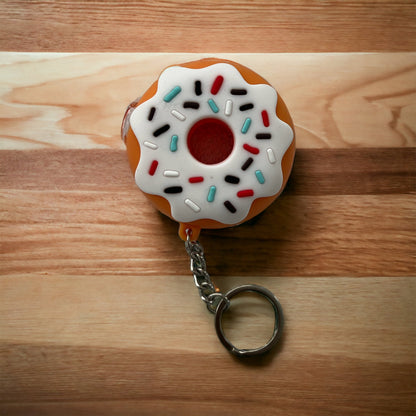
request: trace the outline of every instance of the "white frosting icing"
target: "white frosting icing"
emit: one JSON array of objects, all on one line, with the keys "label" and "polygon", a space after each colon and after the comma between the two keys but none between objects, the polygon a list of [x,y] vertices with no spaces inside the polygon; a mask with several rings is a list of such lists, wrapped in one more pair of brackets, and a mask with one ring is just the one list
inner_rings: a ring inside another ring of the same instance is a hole
[{"label": "white frosting icing", "polygon": [[[176,221],[184,223],[200,219],[211,219],[230,225],[241,222],[247,215],[254,200],[261,197],[273,196],[281,189],[283,181],[281,166],[282,157],[292,142],[294,135],[291,127],[276,116],[277,93],[271,86],[264,84],[249,85],[234,66],[224,63],[219,63],[200,69],[193,69],[176,66],[168,68],[161,74],[155,96],[138,106],[131,114],[130,125],[139,143],[141,150],[140,160],[135,173],[135,180],[140,189],[149,194],[158,195],[167,199],[170,203],[172,216]],[[234,147],[228,158],[217,164],[204,164],[195,159],[191,154],[187,145],[188,132],[195,123],[203,118],[216,118],[226,123],[234,133]],[[220,74],[223,78],[223,82],[217,94],[211,94],[211,87]],[[199,109],[186,108],[182,105],[187,101],[199,102]],[[240,178],[239,184],[225,182],[227,174]],[[201,81],[202,94],[198,96],[195,92],[195,83],[197,79]],[[271,139],[261,140],[255,138],[257,133],[266,133],[271,135]],[[231,95],[231,89],[244,89],[248,92],[244,95]],[[164,125],[169,125],[169,129],[156,137],[153,133]],[[256,148],[260,151],[254,155],[244,148],[244,143]],[[181,187],[183,191],[176,193],[166,193],[165,188]],[[262,116],[264,109],[268,113],[269,126],[265,127]],[[245,111],[240,111],[240,106],[251,102],[254,107]],[[249,167],[243,171],[242,166],[250,156],[253,160]],[[192,183],[188,182],[190,177],[202,177],[203,181]],[[149,117],[152,107],[156,109],[150,122]],[[226,207],[230,205],[235,208],[235,212]],[[242,191],[252,190],[253,195]],[[213,100],[215,106],[209,104],[209,100]],[[149,173],[153,163],[153,173]]]}]

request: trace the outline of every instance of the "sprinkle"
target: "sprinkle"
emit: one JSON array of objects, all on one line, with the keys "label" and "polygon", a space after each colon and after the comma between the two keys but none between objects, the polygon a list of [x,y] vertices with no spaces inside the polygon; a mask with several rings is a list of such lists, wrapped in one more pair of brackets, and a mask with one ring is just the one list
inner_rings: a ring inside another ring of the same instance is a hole
[{"label": "sprinkle", "polygon": [[173,100],[182,90],[180,86],[175,86],[170,92],[165,95],[163,99],[165,102],[169,102]]},{"label": "sprinkle", "polygon": [[207,197],[207,201],[209,202],[213,202],[215,198],[216,191],[216,187],[215,186],[211,186],[208,193]]},{"label": "sprinkle", "polygon": [[170,151],[172,152],[176,152],[177,150],[177,145],[178,137],[177,135],[173,135],[171,138],[170,147]]},{"label": "sprinkle", "polygon": [[241,131],[244,134],[246,134],[249,129],[251,124],[251,120],[250,118],[246,118],[243,124]]},{"label": "sprinkle", "polygon": [[199,183],[204,181],[204,178],[201,176],[194,176],[196,177],[191,177],[188,179],[189,183]]},{"label": "sprinkle", "polygon": [[198,102],[190,101],[186,101],[185,103],[184,101],[183,107],[186,108],[195,109],[199,109],[199,105],[200,106]]},{"label": "sprinkle", "polygon": [[208,103],[211,109],[214,113],[218,113],[219,112],[219,108],[217,106],[214,100],[210,99],[209,98]]},{"label": "sprinkle", "polygon": [[148,121],[152,121],[153,118],[155,114],[156,110],[156,108],[155,107],[151,107],[150,112],[149,110]]},{"label": "sprinkle", "polygon": [[180,186],[172,186],[164,189],[164,192],[168,194],[174,194],[181,193],[183,190],[184,189]]},{"label": "sprinkle", "polygon": [[196,95],[199,96],[202,94],[201,82],[200,80],[196,80],[194,86],[194,90]]},{"label": "sprinkle", "polygon": [[257,154],[259,153],[259,149],[256,147],[250,146],[249,144],[245,143],[243,146],[244,149],[249,152],[253,154]]},{"label": "sprinkle", "polygon": [[232,175],[229,175],[225,176],[224,180],[229,183],[234,184],[238,184],[240,181],[241,180],[237,177]]},{"label": "sprinkle", "polygon": [[257,179],[260,184],[264,184],[265,183],[265,179],[262,172],[260,171],[262,170],[256,170],[255,173]]},{"label": "sprinkle", "polygon": [[252,189],[248,189],[246,190],[242,190],[237,193],[237,197],[242,198],[246,197],[250,197],[254,195],[254,191]]},{"label": "sprinkle", "polygon": [[266,140],[271,139],[271,134],[267,133],[260,133],[256,134],[256,139],[259,140]]},{"label": "sprinkle", "polygon": [[178,120],[183,121],[186,119],[186,116],[178,111],[174,109],[172,111],[171,109],[171,114],[178,119]]},{"label": "sprinkle", "polygon": [[253,158],[249,157],[244,163],[241,167],[241,168],[243,171],[247,170],[250,165],[252,164],[253,160]]},{"label": "sprinkle", "polygon": [[232,213],[235,213],[237,211],[235,207],[231,202],[227,200],[227,201],[224,202],[224,206]]},{"label": "sprinkle", "polygon": [[246,103],[248,104],[244,104],[239,107],[239,110],[242,111],[246,111],[254,108],[254,104],[250,103]]},{"label": "sprinkle", "polygon": [[247,94],[247,90],[245,89],[231,89],[230,93],[233,95],[245,95]]},{"label": "sprinkle", "polygon": [[264,110],[261,112],[263,123],[263,124],[265,127],[269,127],[270,125],[269,118],[268,114],[266,110]]},{"label": "sprinkle", "polygon": [[153,132],[153,136],[156,137],[157,137],[165,132],[169,130],[170,126],[169,124],[166,124],[161,127]]},{"label": "sprinkle", "polygon": [[270,163],[272,164],[276,163],[276,159],[275,154],[272,148],[269,148],[266,150],[268,158]]},{"label": "sprinkle", "polygon": [[167,177],[179,177],[180,174],[179,171],[173,170],[165,170],[163,173],[164,176]]},{"label": "sprinkle", "polygon": [[197,213],[200,212],[201,208],[194,202],[188,198],[184,200],[184,203],[193,210],[193,211]]},{"label": "sprinkle", "polygon": [[211,94],[216,95],[220,89],[222,85],[224,80],[223,76],[219,75],[220,76],[217,76],[211,88]]},{"label": "sprinkle", "polygon": [[224,112],[226,116],[230,116],[232,113],[233,108],[233,104],[232,100],[227,100],[225,106],[225,110]]},{"label": "sprinkle", "polygon": [[147,141],[146,140],[143,144],[147,147],[153,150],[154,150],[158,149],[158,145],[152,142]]},{"label": "sprinkle", "polygon": [[153,176],[155,173],[158,166],[158,162],[157,160],[153,160],[151,164],[148,172],[150,176]]}]

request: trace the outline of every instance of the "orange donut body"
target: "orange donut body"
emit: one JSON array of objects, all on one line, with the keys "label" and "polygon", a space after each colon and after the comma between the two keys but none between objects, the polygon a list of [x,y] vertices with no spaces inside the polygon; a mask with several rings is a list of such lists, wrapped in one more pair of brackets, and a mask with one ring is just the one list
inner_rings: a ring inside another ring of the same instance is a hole
[{"label": "orange donut body", "polygon": [[[281,96],[279,95],[275,111],[278,118],[290,126],[293,132],[293,139],[283,156],[281,162],[281,166],[283,177],[282,185],[277,193],[271,196],[258,198],[253,201],[248,213],[243,220],[235,224],[225,224],[216,220],[203,218],[189,222],[180,223],[179,234],[182,239],[186,240],[186,229],[192,230],[192,238],[197,239],[201,229],[223,228],[240,224],[252,218],[260,213],[270,205],[279,195],[285,187],[291,171],[294,159],[295,151],[295,143],[294,124],[287,108]],[[265,84],[270,85],[265,79],[250,69],[242,65],[232,61],[213,58],[208,58],[177,65],[185,68],[198,69],[205,68],[214,64],[223,63],[229,64],[235,67],[248,84]],[[141,149],[135,134],[129,124],[127,129],[122,133],[126,146],[130,167],[133,173],[135,173],[141,157]],[[173,219],[170,204],[168,200],[162,196],[150,194],[145,192],[146,196],[159,211]],[[126,121],[133,108],[139,106],[151,98],[156,94],[158,87],[158,81],[155,81],[137,102],[131,104],[127,110],[123,124],[123,129],[126,124]]]}]

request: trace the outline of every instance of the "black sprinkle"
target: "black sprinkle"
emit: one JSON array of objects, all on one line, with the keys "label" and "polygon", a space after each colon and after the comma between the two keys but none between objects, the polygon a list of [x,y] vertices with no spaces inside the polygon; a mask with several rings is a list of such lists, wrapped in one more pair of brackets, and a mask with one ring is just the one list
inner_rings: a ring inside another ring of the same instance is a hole
[{"label": "black sprinkle", "polygon": [[199,96],[202,94],[202,90],[201,81],[197,80],[196,82],[195,80],[195,93],[198,97]]},{"label": "black sprinkle", "polygon": [[172,186],[164,189],[164,192],[168,194],[172,194],[181,193],[183,190],[184,189],[180,186]]},{"label": "black sprinkle", "polygon": [[250,103],[246,103],[248,104],[241,105],[239,108],[240,111],[246,111],[251,109],[254,108],[254,104]]},{"label": "black sprinkle", "polygon": [[230,93],[233,95],[245,95],[247,94],[247,90],[245,89],[231,89]]},{"label": "black sprinkle", "polygon": [[184,108],[199,109],[200,104],[197,102],[191,101],[188,101],[184,102],[183,106]]},{"label": "black sprinkle", "polygon": [[244,163],[241,167],[241,168],[243,171],[247,170],[250,165],[252,164],[253,160],[253,158],[249,157]]},{"label": "black sprinkle", "polygon": [[260,133],[256,134],[256,139],[261,140],[266,140],[271,139],[271,134],[267,133]]},{"label": "black sprinkle", "polygon": [[157,137],[162,134],[169,130],[170,126],[169,124],[166,124],[164,125],[153,132],[153,136],[156,137]]},{"label": "black sprinkle", "polygon": [[238,184],[240,181],[241,180],[237,177],[232,175],[227,175],[224,179],[226,182],[234,184]]},{"label": "black sprinkle", "polygon": [[150,120],[151,122],[154,117],[156,110],[156,108],[154,107],[152,107],[149,112],[148,118],[149,122]]},{"label": "black sprinkle", "polygon": [[237,211],[235,207],[231,202],[227,200],[227,201],[224,202],[224,206],[232,213],[235,213]]}]

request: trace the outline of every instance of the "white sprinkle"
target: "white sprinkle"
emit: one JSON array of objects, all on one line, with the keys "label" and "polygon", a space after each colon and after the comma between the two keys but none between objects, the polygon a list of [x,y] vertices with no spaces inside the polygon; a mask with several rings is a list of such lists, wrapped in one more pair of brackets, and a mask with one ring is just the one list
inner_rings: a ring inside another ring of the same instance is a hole
[{"label": "white sprinkle", "polygon": [[272,148],[268,148],[267,151],[267,155],[270,163],[272,164],[276,163],[276,159],[275,154]]},{"label": "white sprinkle", "polygon": [[227,100],[225,106],[225,110],[224,112],[226,116],[230,116],[232,114],[233,108],[233,104],[232,100]]},{"label": "white sprinkle", "polygon": [[163,173],[164,176],[167,177],[179,177],[179,172],[174,170],[165,170]]},{"label": "white sprinkle", "polygon": [[171,114],[175,117],[181,121],[184,121],[186,118],[186,116],[178,111],[174,109],[172,111],[171,109]]},{"label": "white sprinkle", "polygon": [[153,150],[154,150],[158,149],[158,145],[152,142],[146,141],[145,140],[144,145],[147,147]]},{"label": "white sprinkle", "polygon": [[193,211],[197,213],[200,212],[201,209],[196,203],[189,199],[185,199],[184,202],[187,206],[191,208]]}]

